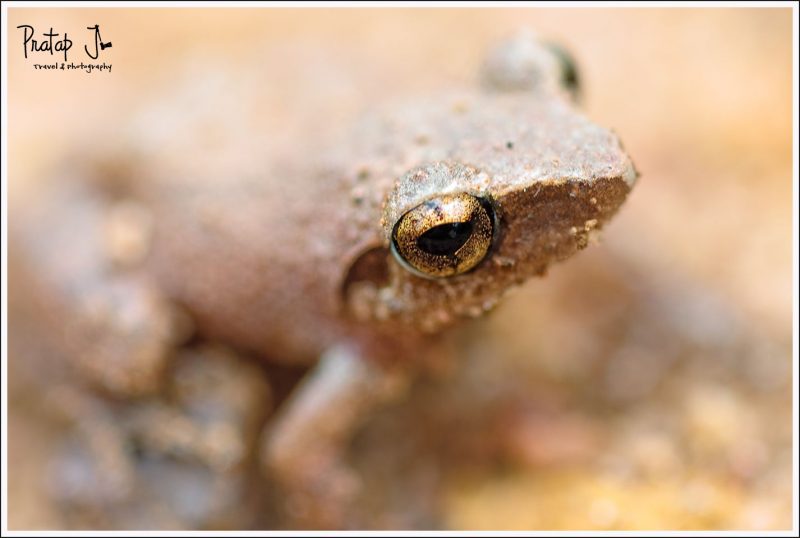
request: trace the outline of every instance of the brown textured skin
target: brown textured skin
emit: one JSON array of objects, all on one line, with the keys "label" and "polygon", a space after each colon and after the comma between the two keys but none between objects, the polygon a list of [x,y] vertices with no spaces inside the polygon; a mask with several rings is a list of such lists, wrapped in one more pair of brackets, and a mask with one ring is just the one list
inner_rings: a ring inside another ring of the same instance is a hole
[{"label": "brown textured skin", "polygon": [[[256,121],[264,108],[255,84],[242,84],[234,77],[224,85],[195,76],[144,112],[110,162],[82,174],[98,178],[112,199],[136,203],[149,213],[153,231],[142,261],[123,268],[124,280],[140,280],[170,302],[183,306],[202,335],[274,361],[308,364],[336,343],[362,347],[364,356],[398,364],[415,360],[422,340],[464,316],[477,316],[493,306],[504,291],[585,247],[589,233],[605,224],[624,200],[637,174],[614,135],[583,117],[557,83],[556,62],[546,50],[523,39],[490,55],[483,76],[485,88],[386,105],[319,148],[299,140],[292,155],[267,154],[270,143]],[[388,251],[391,229],[402,214],[427,199],[460,191],[492,199],[498,213],[499,225],[491,251],[473,271],[432,281],[410,273]],[[59,253],[75,248],[68,243],[76,236],[92,247],[87,269],[76,279],[84,285],[101,281],[101,274],[120,274],[103,252],[104,200],[93,193],[90,207],[80,200],[65,204],[25,232],[46,266],[60,267]],[[51,241],[34,230],[76,228]],[[167,338],[160,338],[159,349],[170,347]],[[79,251],[71,257],[82,265]],[[519,70],[508,76],[509,65]]]},{"label": "brown textured skin", "polygon": [[[258,459],[265,473],[282,486],[285,511],[302,526],[345,527],[358,484],[341,460],[342,450],[373,409],[403,393],[417,366],[429,364],[429,338],[462,317],[478,316],[495,305],[505,291],[580,250],[622,204],[637,173],[614,135],[583,118],[559,84],[558,61],[544,48],[524,37],[490,55],[483,76],[486,88],[385,105],[322,146],[298,139],[289,144],[266,139],[258,80],[241,80],[233,73],[219,80],[195,75],[140,114],[118,148],[63,172],[42,203],[17,223],[17,233],[42,286],[37,286],[66,352],[82,378],[115,396],[161,395],[173,361],[193,326],[200,342],[214,341],[266,360],[293,364],[320,361],[277,409],[262,432]],[[450,278],[426,279],[406,270],[389,251],[391,233],[400,216],[427,200],[462,193],[490,200],[496,213],[495,234],[488,254],[474,269]],[[171,428],[144,433],[169,448]],[[141,420],[162,423],[158,412]]]},{"label": "brown textured skin", "polygon": [[[367,119],[317,162],[294,169],[256,160],[241,174],[241,155],[233,154],[237,164],[219,160],[177,181],[157,168],[144,174],[156,178],[148,195],[155,212],[156,231],[150,265],[165,293],[187,306],[205,332],[277,360],[308,361],[339,340],[387,333],[409,335],[409,326],[427,333],[439,329],[457,315],[476,315],[493,305],[505,289],[543,271],[552,262],[564,259],[586,245],[587,222],[598,229],[622,204],[634,176],[633,167],[614,136],[586,120],[560,95],[515,92],[510,94],[464,93],[389,108],[382,116]],[[449,192],[468,192],[492,197],[500,211],[500,231],[492,253],[473,272],[433,282],[411,274],[385,254],[390,280],[387,286],[367,286],[357,300],[369,303],[358,320],[348,316],[342,289],[345,276],[361,254],[375,247],[387,247],[392,225],[403,212],[432,196]],[[441,160],[451,166],[435,180],[431,172]],[[465,165],[476,172],[462,175],[455,171]],[[420,166],[420,177],[404,173]]]}]

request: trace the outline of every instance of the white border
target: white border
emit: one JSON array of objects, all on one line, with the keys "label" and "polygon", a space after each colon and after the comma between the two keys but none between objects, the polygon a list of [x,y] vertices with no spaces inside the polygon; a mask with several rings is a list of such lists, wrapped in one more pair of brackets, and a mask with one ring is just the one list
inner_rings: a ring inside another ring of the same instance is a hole
[{"label": "white border", "polygon": [[[2,3],[2,147],[0,155],[2,163],[2,326],[0,334],[2,338],[2,487],[1,528],[3,536],[107,536],[111,534],[122,536],[244,536],[404,536],[409,534],[431,536],[595,536],[599,537],[628,535],[643,536],[798,536],[798,417],[798,289],[800,278],[798,255],[798,198],[800,191],[798,180],[798,15],[800,11],[795,2],[728,1],[709,4],[682,1],[678,2],[472,2],[268,2],[51,2],[8,1]],[[111,533],[104,531],[9,531],[7,527],[8,519],[7,443],[8,345],[8,259],[8,154],[7,150],[8,120],[8,74],[7,70],[8,8],[148,8],[166,7],[239,8],[287,7],[296,8],[336,7],[340,8],[443,7],[538,7],[559,7],[604,8],[613,7],[662,8],[667,7],[684,8],[697,6],[718,8],[745,7],[770,8],[791,8],[793,13],[793,242],[793,423],[793,514],[792,529],[785,531],[654,531],[650,532],[636,531],[443,531],[434,532],[416,531],[330,531],[326,532],[246,531],[213,532],[207,531],[122,531]]]},{"label": "white border", "polygon": [[381,1],[369,0],[361,2],[336,0],[328,1],[236,1],[225,2],[217,1],[144,1],[84,1],[8,1],[3,4],[21,8],[68,8],[72,7],[93,8],[155,8],[170,7],[227,8],[360,8],[394,8],[399,7],[422,8],[448,8],[452,7],[465,8],[491,8],[514,7],[537,8],[605,8],[614,7],[637,8],[687,8],[692,7],[739,8],[746,7],[769,8],[784,8],[793,7],[794,2],[769,0],[759,1],[719,1],[712,4],[694,1],[654,1],[650,2],[634,1],[587,0],[581,1],[535,1],[482,0],[449,2],[440,0],[392,1]]},{"label": "white border", "polygon": [[798,313],[800,312],[799,305],[800,267],[798,243],[800,239],[799,212],[800,185],[798,175],[798,142],[800,141],[798,127],[798,101],[799,97],[798,76],[798,62],[800,58],[798,54],[798,31],[800,31],[800,9],[797,4],[793,4],[793,46],[792,67],[793,139],[793,232],[792,236],[793,254],[793,319],[792,323],[793,339],[792,379],[793,385],[793,532],[796,536],[800,530],[800,524],[798,519],[800,510],[798,492],[800,485],[800,472],[798,466],[798,450],[800,446],[798,442],[798,418],[798,391],[800,363],[799,358],[800,333]]}]

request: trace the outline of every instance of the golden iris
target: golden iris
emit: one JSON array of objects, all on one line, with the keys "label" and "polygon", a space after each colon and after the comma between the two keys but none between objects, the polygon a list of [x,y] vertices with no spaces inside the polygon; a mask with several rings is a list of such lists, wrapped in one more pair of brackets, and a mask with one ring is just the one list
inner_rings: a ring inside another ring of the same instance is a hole
[{"label": "golden iris", "polygon": [[413,272],[426,277],[447,277],[462,274],[472,269],[485,258],[492,244],[495,224],[493,208],[487,200],[465,193],[445,195],[425,201],[402,215],[392,230],[392,252],[401,263]]}]

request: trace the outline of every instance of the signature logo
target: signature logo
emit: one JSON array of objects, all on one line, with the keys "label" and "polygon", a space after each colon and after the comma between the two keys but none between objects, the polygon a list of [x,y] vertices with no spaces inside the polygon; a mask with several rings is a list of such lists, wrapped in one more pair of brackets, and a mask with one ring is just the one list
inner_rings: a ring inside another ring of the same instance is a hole
[{"label": "signature logo", "polygon": [[[38,69],[82,70],[87,72],[98,71],[111,71],[111,64],[104,62],[100,64],[70,61],[70,52],[75,42],[69,36],[67,32],[61,33],[56,31],[51,27],[48,32],[44,32],[37,36],[35,28],[30,25],[20,25],[16,28],[22,30],[22,46],[25,59],[31,58],[36,59],[49,56],[53,59],[58,54],[59,61],[48,63],[34,63],[33,68]],[[89,36],[84,35],[85,41],[83,48],[85,55],[92,60],[98,60],[102,52],[112,47],[112,41],[104,42],[101,35],[99,23],[85,28],[90,32]],[[63,62],[59,60],[63,55]]]}]

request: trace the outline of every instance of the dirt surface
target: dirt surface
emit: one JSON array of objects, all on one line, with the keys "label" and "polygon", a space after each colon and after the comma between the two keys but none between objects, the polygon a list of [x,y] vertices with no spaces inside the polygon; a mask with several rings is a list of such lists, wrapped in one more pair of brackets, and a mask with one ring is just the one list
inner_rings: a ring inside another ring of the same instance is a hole
[{"label": "dirt surface", "polygon": [[[405,402],[388,407],[365,426],[347,453],[364,488],[354,527],[479,529],[788,529],[792,516],[791,323],[791,12],[787,10],[154,10],[14,10],[9,10],[9,135],[10,221],[18,204],[35,203],[40,178],[75,145],[101,152],[132,109],[168,91],[166,80],[223,62],[247,66],[248,55],[257,54],[275,68],[261,128],[276,134],[276,153],[384,99],[472,83],[487,45],[525,26],[569,48],[579,62],[586,115],[618,133],[643,177],[598,244],[509,294],[494,313],[447,337],[460,359],[420,379]],[[25,263],[11,249],[9,282],[9,528],[276,528],[287,524],[274,510],[276,493],[253,465],[257,431],[301,372],[290,368],[269,368],[205,343],[195,343],[167,374],[163,392],[132,403],[111,400],[82,388],[61,365],[61,357],[40,331],[47,300],[30,289]],[[112,73],[35,72],[15,50],[18,24],[84,26],[87,19],[102,26],[104,39],[113,41]]]}]

